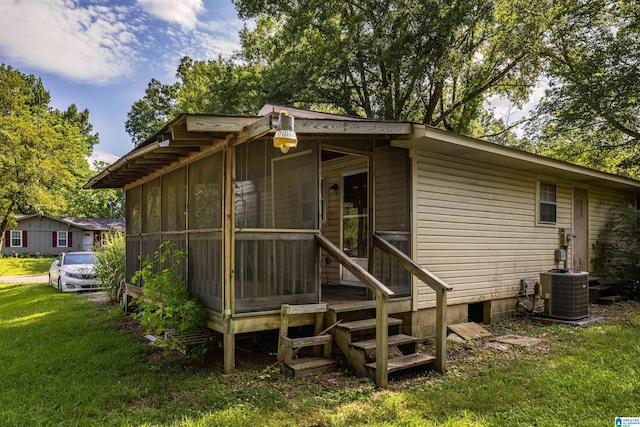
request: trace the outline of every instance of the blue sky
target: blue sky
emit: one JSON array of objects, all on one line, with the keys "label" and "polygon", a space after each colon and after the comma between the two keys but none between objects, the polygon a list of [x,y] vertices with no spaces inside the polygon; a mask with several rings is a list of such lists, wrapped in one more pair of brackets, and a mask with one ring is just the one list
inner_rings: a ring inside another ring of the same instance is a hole
[{"label": "blue sky", "polygon": [[88,108],[94,129],[100,136],[100,144],[94,148],[94,158],[112,162],[132,149],[133,145],[124,129],[127,113],[134,102],[142,97],[152,76],[164,83],[173,83],[176,69],[182,56],[187,55],[195,59],[212,59],[220,55],[227,56],[240,47],[238,33],[243,26],[230,0],[0,0],[0,62],[18,69],[24,73],[39,76],[51,94],[51,105],[62,110],[74,103],[81,109]]}]

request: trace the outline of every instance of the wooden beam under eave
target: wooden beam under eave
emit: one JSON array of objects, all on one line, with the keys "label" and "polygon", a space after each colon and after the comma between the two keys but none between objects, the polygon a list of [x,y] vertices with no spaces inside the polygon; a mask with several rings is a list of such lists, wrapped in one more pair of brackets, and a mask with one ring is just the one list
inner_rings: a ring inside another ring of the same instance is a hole
[{"label": "wooden beam under eave", "polygon": [[347,135],[351,134],[356,135],[410,135],[413,131],[413,127],[412,123],[372,121],[349,121],[306,119],[295,119],[295,132],[302,134],[332,134]]},{"label": "wooden beam under eave", "polygon": [[187,132],[218,132],[222,133],[237,132],[241,132],[244,128],[257,120],[257,117],[220,116],[192,115],[186,115],[186,128]]},{"label": "wooden beam under eave", "polygon": [[234,146],[253,140],[265,135],[272,130],[272,115],[267,115],[257,120],[243,128],[243,130],[229,136],[226,142],[227,146]]}]

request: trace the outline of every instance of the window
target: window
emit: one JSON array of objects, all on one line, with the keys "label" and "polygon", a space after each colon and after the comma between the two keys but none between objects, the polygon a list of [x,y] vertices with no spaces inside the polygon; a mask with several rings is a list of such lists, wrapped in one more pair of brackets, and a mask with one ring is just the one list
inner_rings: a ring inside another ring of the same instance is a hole
[{"label": "window", "polygon": [[66,231],[58,231],[57,234],[57,247],[68,247],[68,232]]},{"label": "window", "polygon": [[23,243],[22,242],[22,231],[18,230],[11,230],[11,237],[10,246],[13,247],[22,247]]},{"label": "window", "polygon": [[547,224],[555,224],[557,217],[557,187],[555,184],[540,182],[539,205],[539,222]]}]

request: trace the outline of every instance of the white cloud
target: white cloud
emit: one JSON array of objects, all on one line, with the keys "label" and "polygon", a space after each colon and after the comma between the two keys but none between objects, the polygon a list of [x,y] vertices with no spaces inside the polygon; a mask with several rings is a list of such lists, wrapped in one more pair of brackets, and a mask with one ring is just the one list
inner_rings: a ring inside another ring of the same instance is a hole
[{"label": "white cloud", "polygon": [[192,30],[196,27],[198,20],[197,15],[204,12],[205,10],[202,0],[137,0],[137,4],[150,14],[165,21],[179,24],[184,30]]},{"label": "white cloud", "polygon": [[166,35],[171,44],[162,58],[163,67],[167,78],[173,78],[181,57],[188,56],[195,60],[210,60],[217,59],[219,55],[227,58],[240,49],[240,43],[239,32],[243,25],[242,21],[236,20],[229,20],[225,21],[210,21],[200,22],[195,30],[189,33],[167,29]]},{"label": "white cloud", "polygon": [[93,171],[93,165],[94,161],[102,161],[107,163],[110,165],[116,162],[120,158],[117,156],[103,151],[95,150],[92,154],[88,159],[90,167]]},{"label": "white cloud", "polygon": [[137,40],[132,30],[122,19],[127,10],[120,7],[94,6],[80,7],[74,0],[49,0],[44,2],[35,0],[0,1],[0,53],[15,65],[31,67],[75,80],[98,84],[102,84],[114,81],[129,75],[134,71],[134,64],[137,59],[136,48]]}]

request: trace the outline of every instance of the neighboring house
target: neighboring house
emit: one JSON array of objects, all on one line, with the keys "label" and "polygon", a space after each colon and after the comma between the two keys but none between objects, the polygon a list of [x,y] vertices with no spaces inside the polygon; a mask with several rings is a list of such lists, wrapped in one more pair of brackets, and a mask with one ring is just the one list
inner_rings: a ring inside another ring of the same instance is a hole
[{"label": "neighboring house", "polygon": [[[186,273],[190,290],[208,310],[210,327],[224,334],[225,372],[233,372],[236,334],[279,328],[285,320],[280,311],[283,304],[329,303],[324,327],[346,311],[376,309],[379,325],[386,325],[386,312],[404,321],[403,331],[422,338],[436,334],[436,367],[445,368],[446,324],[470,321],[496,322],[515,310],[522,280],[530,281],[529,295],[541,272],[564,266],[594,272],[595,242],[620,203],[636,203],[640,182],[418,124],[361,119],[290,109],[299,143],[286,154],[273,147],[273,131],[278,109],[267,104],[257,117],[183,114],[90,181],[86,188],[125,188],[127,201],[127,280],[139,267],[139,256],[151,255],[165,239],[188,251]],[[128,296],[141,297],[141,288],[128,284]],[[378,327],[378,343],[386,343],[386,327]],[[314,323],[315,316],[308,316],[295,325]],[[377,351],[378,360],[386,361],[386,351]],[[557,260],[559,249],[565,250],[566,260]]]},{"label": "neighboring house", "polygon": [[106,234],[117,231],[125,231],[125,219],[89,218],[59,217],[36,214],[32,215],[16,215],[17,224],[14,229],[5,231],[1,255],[26,254],[56,255],[62,252],[75,251],[92,251],[104,238]]}]

